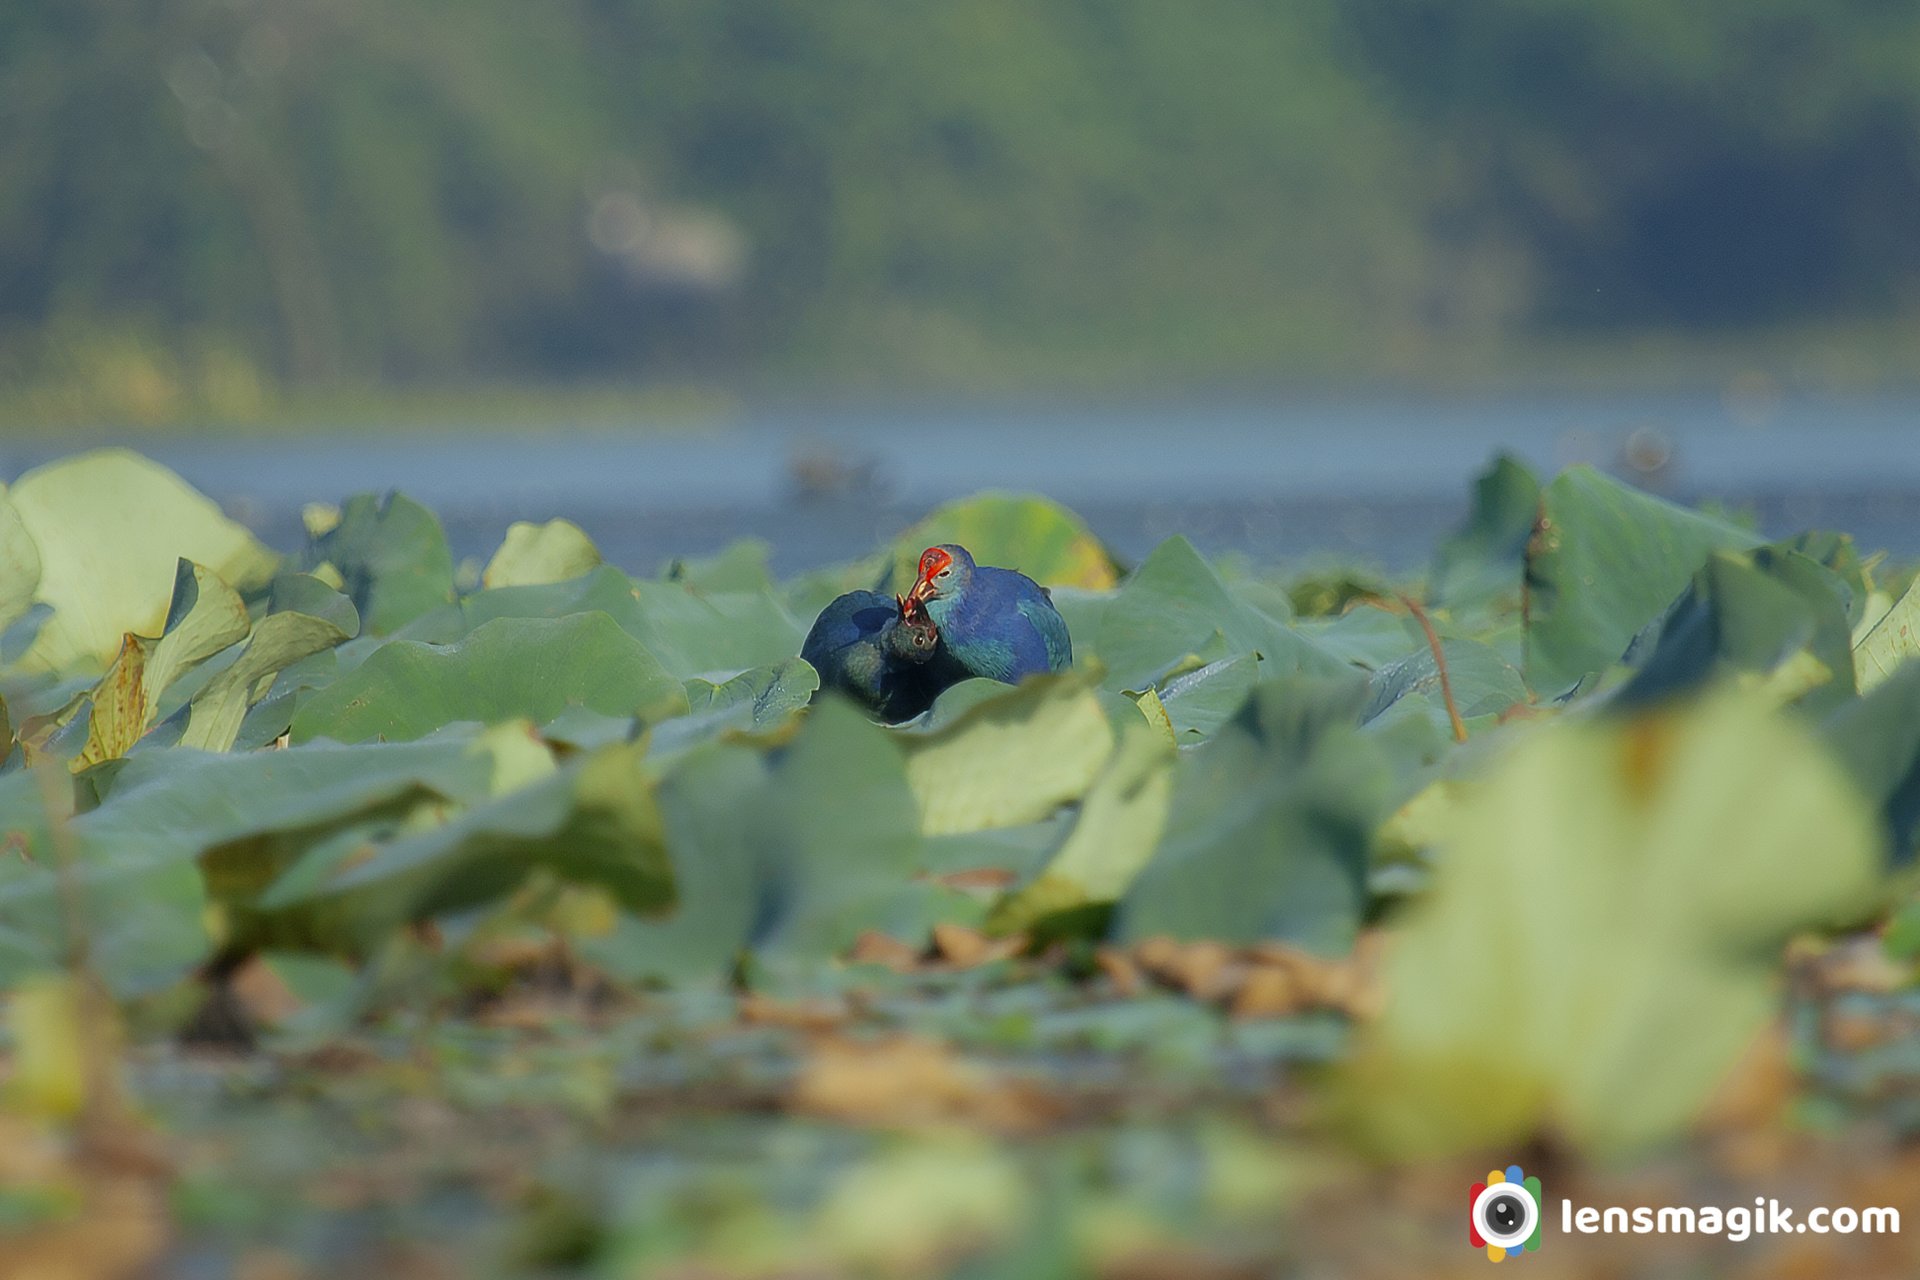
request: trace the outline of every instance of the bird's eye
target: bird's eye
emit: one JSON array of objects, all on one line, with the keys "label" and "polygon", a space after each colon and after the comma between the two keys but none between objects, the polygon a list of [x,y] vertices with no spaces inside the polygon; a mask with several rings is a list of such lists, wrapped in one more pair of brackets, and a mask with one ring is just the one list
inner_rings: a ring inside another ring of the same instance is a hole
[{"label": "bird's eye", "polygon": [[936,577],[940,579],[950,578],[952,573],[951,567],[940,570]]}]

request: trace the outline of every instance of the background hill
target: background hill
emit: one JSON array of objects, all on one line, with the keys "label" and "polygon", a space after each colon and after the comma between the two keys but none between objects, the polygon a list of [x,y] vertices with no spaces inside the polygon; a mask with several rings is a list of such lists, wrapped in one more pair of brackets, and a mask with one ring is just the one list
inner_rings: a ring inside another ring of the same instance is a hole
[{"label": "background hill", "polygon": [[1821,377],[1851,377],[1910,333],[1920,272],[1920,10],[1876,0],[1748,0],[1679,6],[1648,0],[1308,0],[1170,5],[1151,0],[981,0],[927,7],[863,0],[797,4],[707,0],[139,0],[12,0],[0,26],[0,401],[36,422],[268,416],[290,396],[425,386],[634,382],[931,389],[1507,374],[1774,344]]}]

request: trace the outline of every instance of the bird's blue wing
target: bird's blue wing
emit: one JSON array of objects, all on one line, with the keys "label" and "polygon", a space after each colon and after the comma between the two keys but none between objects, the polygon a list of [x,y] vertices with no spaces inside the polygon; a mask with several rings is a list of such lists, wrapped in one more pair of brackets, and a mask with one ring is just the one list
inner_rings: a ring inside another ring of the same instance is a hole
[{"label": "bird's blue wing", "polygon": [[1046,670],[1055,671],[1063,670],[1072,664],[1072,650],[1070,634],[1066,622],[1047,598],[1036,589],[1035,593],[1020,600],[1018,606],[1019,612],[1031,625],[1041,642]]},{"label": "bird's blue wing", "polygon": [[821,612],[803,643],[801,656],[820,672],[824,682],[832,683],[840,673],[850,650],[864,642],[873,642],[887,621],[897,613],[897,607],[891,598],[872,591],[855,591],[838,597]]}]

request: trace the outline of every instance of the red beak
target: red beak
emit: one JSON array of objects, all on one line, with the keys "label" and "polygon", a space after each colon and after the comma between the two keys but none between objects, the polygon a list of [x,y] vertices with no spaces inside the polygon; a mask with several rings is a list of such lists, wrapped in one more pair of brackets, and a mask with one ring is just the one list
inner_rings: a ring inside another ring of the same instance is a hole
[{"label": "red beak", "polygon": [[937,595],[937,591],[933,584],[931,578],[922,576],[916,583],[905,599],[910,606],[920,606]]}]

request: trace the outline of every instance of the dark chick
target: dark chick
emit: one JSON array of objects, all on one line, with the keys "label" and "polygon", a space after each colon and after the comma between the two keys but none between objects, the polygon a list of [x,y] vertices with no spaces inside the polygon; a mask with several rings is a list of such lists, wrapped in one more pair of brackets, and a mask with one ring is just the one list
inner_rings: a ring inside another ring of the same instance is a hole
[{"label": "dark chick", "polygon": [[930,662],[938,651],[939,634],[935,623],[923,612],[915,611],[909,619],[902,600],[870,591],[854,591],[836,598],[819,614],[804,643],[800,655],[820,673],[821,689],[841,692],[889,723],[907,720],[927,709],[942,686]]}]

